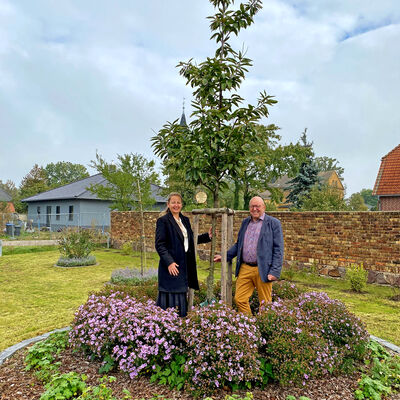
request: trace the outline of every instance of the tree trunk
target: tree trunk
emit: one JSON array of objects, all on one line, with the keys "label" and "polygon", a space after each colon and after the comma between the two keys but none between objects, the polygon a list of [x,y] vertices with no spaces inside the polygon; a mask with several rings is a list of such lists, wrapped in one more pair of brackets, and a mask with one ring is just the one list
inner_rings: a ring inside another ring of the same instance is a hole
[{"label": "tree trunk", "polygon": [[239,198],[240,188],[240,184],[238,180],[235,180],[234,183],[235,187],[234,192],[234,197],[233,208],[234,210],[238,210],[239,208]]},{"label": "tree trunk", "polygon": [[[210,261],[209,274],[207,278],[207,299],[209,303],[214,297],[213,291],[214,285],[214,271],[215,267],[214,262],[214,258],[216,247],[216,226],[217,218],[215,214],[212,215],[212,239],[211,244]],[[219,203],[218,192],[219,188],[217,187],[213,193],[214,203],[214,208],[219,208]]]}]

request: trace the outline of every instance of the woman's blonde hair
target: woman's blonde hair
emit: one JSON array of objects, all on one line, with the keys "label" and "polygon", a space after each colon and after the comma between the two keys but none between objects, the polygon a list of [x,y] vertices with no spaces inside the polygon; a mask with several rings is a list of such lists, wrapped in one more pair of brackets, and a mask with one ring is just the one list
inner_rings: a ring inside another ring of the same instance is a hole
[{"label": "woman's blonde hair", "polygon": [[160,213],[160,217],[164,215],[165,215],[170,212],[168,205],[170,201],[173,196],[176,196],[180,198],[182,203],[183,203],[183,199],[180,193],[176,192],[172,192],[168,195],[167,200],[167,205],[165,209]]}]

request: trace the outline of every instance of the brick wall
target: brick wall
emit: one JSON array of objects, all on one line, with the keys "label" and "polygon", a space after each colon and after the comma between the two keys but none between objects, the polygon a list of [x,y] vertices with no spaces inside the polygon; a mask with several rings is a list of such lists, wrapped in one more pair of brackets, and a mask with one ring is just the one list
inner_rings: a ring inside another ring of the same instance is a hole
[{"label": "brick wall", "polygon": [[400,211],[400,196],[384,196],[379,198],[380,204],[380,210],[383,211]]},{"label": "brick wall", "polygon": [[[400,286],[400,212],[273,212],[269,213],[280,220],[282,224],[285,242],[285,263],[297,262],[301,265],[310,265],[314,263],[320,268],[320,272],[332,276],[343,276],[345,272],[345,267],[352,263],[363,263],[365,268],[370,270],[369,282],[388,283]],[[117,247],[123,242],[131,240],[140,241],[140,215],[135,212],[111,212],[111,235],[114,243]],[[145,212],[145,227],[146,243],[148,247],[154,249],[154,231],[158,212]],[[248,216],[248,212],[237,212],[234,217],[234,235],[235,239],[243,217]],[[200,233],[207,231],[211,223],[211,216],[201,216],[199,229]],[[199,246],[202,250],[209,248],[207,244]],[[191,213],[185,213],[188,217],[192,218]]]}]

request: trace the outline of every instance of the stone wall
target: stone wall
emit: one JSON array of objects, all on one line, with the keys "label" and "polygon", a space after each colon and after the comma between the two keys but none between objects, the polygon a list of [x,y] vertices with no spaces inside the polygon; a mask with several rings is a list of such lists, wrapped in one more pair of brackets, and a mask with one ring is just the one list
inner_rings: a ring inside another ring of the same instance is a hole
[{"label": "stone wall", "polygon": [[[363,263],[364,267],[369,270],[369,282],[386,283],[400,287],[400,212],[271,212],[270,215],[279,219],[282,224],[285,242],[285,264],[295,263],[301,266],[313,264],[319,268],[320,273],[335,277],[344,276],[345,272],[345,267],[352,263]],[[136,212],[111,212],[111,236],[115,247],[126,241],[138,242],[140,238],[140,215]],[[147,248],[154,249],[154,233],[156,221],[159,214],[155,212],[146,212],[144,216],[145,220],[145,232]],[[236,236],[243,218],[249,215],[248,212],[236,212],[234,218],[234,238]],[[208,216],[201,216],[199,229],[200,233],[207,231],[212,219]],[[209,244],[198,246],[203,252],[209,248]],[[191,213],[185,213],[188,217],[192,218]],[[219,230],[217,234],[220,239]]]}]

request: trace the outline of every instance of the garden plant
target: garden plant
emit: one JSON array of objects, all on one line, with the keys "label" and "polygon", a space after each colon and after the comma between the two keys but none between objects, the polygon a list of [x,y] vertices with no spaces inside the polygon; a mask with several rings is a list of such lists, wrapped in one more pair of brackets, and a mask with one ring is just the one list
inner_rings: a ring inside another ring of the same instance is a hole
[{"label": "garden plant", "polygon": [[58,266],[68,267],[93,265],[96,264],[96,257],[89,255],[95,247],[95,245],[92,231],[87,229],[77,228],[67,228],[62,231],[58,242],[61,255],[57,263]]}]

